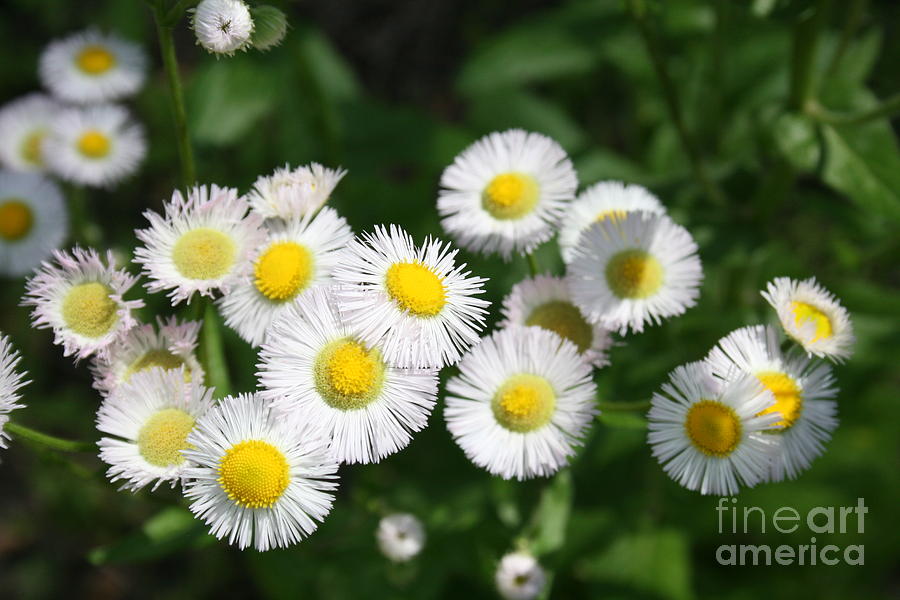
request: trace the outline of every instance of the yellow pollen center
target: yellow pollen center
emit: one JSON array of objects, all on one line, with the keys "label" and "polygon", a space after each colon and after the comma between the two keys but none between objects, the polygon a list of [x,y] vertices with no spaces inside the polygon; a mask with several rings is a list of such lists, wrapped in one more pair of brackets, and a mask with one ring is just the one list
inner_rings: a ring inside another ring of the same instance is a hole
[{"label": "yellow pollen center", "polygon": [[356,410],[364,407],[377,397],[381,389],[385,368],[380,352],[376,349],[368,350],[359,342],[349,339],[344,339],[331,343],[320,352],[315,361],[314,371],[317,390],[329,405],[340,410]]},{"label": "yellow pollen center", "polygon": [[812,338],[806,341],[813,342],[822,339],[830,338],[833,334],[833,330],[830,318],[822,311],[810,304],[796,301],[791,303],[791,309],[794,315],[796,327],[801,328],[805,327],[807,322],[812,322],[815,327],[815,332]]},{"label": "yellow pollen center", "polygon": [[78,334],[90,338],[98,338],[108,333],[118,321],[117,304],[110,296],[113,291],[107,286],[98,282],[90,282],[74,286],[70,289],[62,303],[62,316],[66,327]]},{"label": "yellow pollen center", "polygon": [[537,182],[532,176],[521,173],[510,172],[495,176],[485,188],[482,194],[482,207],[495,218],[501,220],[519,219],[531,212],[537,203],[539,192],[539,186]]},{"label": "yellow pollen center", "polygon": [[735,450],[740,440],[742,429],[740,421],[734,410],[721,402],[709,400],[701,400],[691,406],[688,412],[685,425],[686,432],[693,445],[701,452],[706,455],[721,458],[728,456]]},{"label": "yellow pollen center", "polygon": [[46,130],[38,129],[28,134],[22,142],[21,149],[21,155],[27,163],[37,166],[43,166],[44,163],[42,153],[42,144],[46,134]]},{"label": "yellow pollen center", "polygon": [[593,335],[593,329],[584,318],[579,310],[572,303],[565,301],[551,301],[536,307],[527,318],[525,324],[531,326],[537,326],[554,332],[558,335],[574,343],[578,348],[579,352],[583,352],[591,346]]},{"label": "yellow pollen center", "polygon": [[9,241],[16,241],[22,239],[31,231],[34,220],[32,210],[24,201],[14,198],[10,198],[0,202],[0,238]]},{"label": "yellow pollen center", "polygon": [[544,377],[528,374],[519,374],[511,377],[497,390],[492,401],[492,408],[494,416],[499,424],[508,430],[521,433],[529,432],[544,426],[551,420],[555,406],[555,393],[548,381]]},{"label": "yellow pollen center", "polygon": [[109,154],[110,148],[110,139],[104,134],[97,130],[89,130],[82,134],[77,143],[78,149],[81,154],[88,158],[95,159],[100,159],[105,157]]},{"label": "yellow pollen center", "polygon": [[288,486],[290,479],[289,466],[283,453],[270,443],[259,440],[245,440],[228,449],[220,461],[218,471],[218,482],[223,490],[234,503],[243,508],[269,508],[279,499]]},{"label": "yellow pollen center", "polygon": [[400,308],[416,316],[434,316],[441,312],[446,302],[446,291],[442,279],[422,263],[395,263],[388,270],[386,276],[386,287],[390,296]]},{"label": "yellow pollen center", "polygon": [[763,372],[756,375],[759,380],[765,388],[772,392],[775,399],[775,404],[759,413],[760,416],[777,412],[782,416],[782,420],[776,423],[774,427],[785,429],[790,428],[801,415],[803,403],[802,392],[798,385],[792,378],[781,372]]},{"label": "yellow pollen center", "polygon": [[191,415],[184,411],[173,408],[161,410],[150,417],[139,431],[137,443],[140,454],[150,464],[161,467],[166,467],[181,464],[184,460],[181,451],[190,448],[187,438],[194,426],[195,420]]},{"label": "yellow pollen center", "polygon": [[104,47],[97,45],[88,45],[78,55],[76,60],[79,68],[84,72],[91,75],[100,75],[112,68],[115,64],[116,60],[114,55]]},{"label": "yellow pollen center", "polygon": [[[151,369],[157,367],[167,370],[176,369],[185,365],[184,360],[179,356],[165,349],[150,349],[129,366],[124,376],[125,381],[130,380],[131,376],[135,373]],[[191,382],[191,372],[186,367],[185,372],[185,382]]]},{"label": "yellow pollen center", "polygon": [[595,218],[595,222],[599,223],[608,220],[612,223],[615,224],[623,220],[627,217],[627,211],[618,209],[608,210],[600,212]]},{"label": "yellow pollen center", "polygon": [[639,299],[646,298],[656,293],[663,283],[663,270],[659,261],[653,256],[643,250],[637,249],[623,250],[612,257],[608,262],[605,273],[608,285],[613,293],[620,298],[633,299]]},{"label": "yellow pollen center", "polygon": [[174,245],[172,256],[173,261],[180,274],[189,279],[204,280],[216,279],[229,272],[235,262],[236,250],[234,241],[227,235],[217,230],[208,228],[199,228],[183,234]]},{"label": "yellow pollen center", "polygon": [[293,242],[280,242],[272,245],[260,256],[255,265],[255,285],[259,292],[269,299],[275,301],[284,301],[292,298],[309,284],[313,273],[313,260],[312,253],[305,247]]}]

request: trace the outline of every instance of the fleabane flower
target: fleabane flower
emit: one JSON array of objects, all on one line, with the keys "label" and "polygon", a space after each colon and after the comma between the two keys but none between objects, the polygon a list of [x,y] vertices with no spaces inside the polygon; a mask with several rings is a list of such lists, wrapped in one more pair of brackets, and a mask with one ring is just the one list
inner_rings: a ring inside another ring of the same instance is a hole
[{"label": "fleabane flower", "polygon": [[16,171],[38,172],[46,169],[43,147],[44,140],[49,132],[53,120],[60,108],[59,104],[44,94],[33,93],[7,103],[0,110],[0,165]]},{"label": "fleabane flower", "polygon": [[567,269],[567,278],[573,301],[587,318],[621,334],[628,331],[641,332],[647,323],[659,324],[663,319],[681,314],[696,303],[703,274],[696,244],[688,231],[665,216],[638,211],[629,213],[623,218],[596,223],[582,234]]},{"label": "fleabane flower", "polygon": [[614,181],[601,181],[589,187],[577,196],[576,200],[568,206],[560,228],[559,244],[563,260],[567,263],[571,261],[581,234],[596,222],[608,220],[615,222],[623,218],[630,212],[641,211],[656,214],[665,214],[665,209],[657,198],[642,186]]},{"label": "fleabane flower", "polygon": [[520,480],[553,474],[566,464],[583,438],[597,412],[594,407],[596,388],[591,378],[591,366],[579,355],[576,345],[552,332],[538,327],[511,326],[486,337],[463,357],[459,364],[459,374],[448,381],[445,414],[447,427],[456,442],[473,463],[505,479],[515,478]]},{"label": "fleabane flower", "polygon": [[111,33],[102,33],[95,29],[90,29],[53,42],[47,46],[40,58],[39,72],[43,85],[55,96],[70,103],[94,103],[115,101],[135,94],[142,87],[146,73],[146,57],[142,49],[136,44]]},{"label": "fleabane flower", "polygon": [[577,179],[572,163],[560,145],[547,136],[516,129],[487,135],[465,149],[443,173],[437,206],[445,232],[467,250],[489,254],[498,253],[506,261],[515,253],[526,253],[552,237],[564,213],[575,194]]},{"label": "fleabane flower", "polygon": [[137,237],[144,245],[136,249],[134,261],[143,265],[143,270],[151,280],[146,286],[151,293],[168,290],[173,305],[191,298],[195,292],[212,298],[214,290],[228,291],[253,269],[252,256],[265,239],[260,217],[248,213],[247,201],[238,197],[237,190],[214,185],[191,187],[186,198],[178,189],[164,206],[164,215],[149,210],[144,213],[151,227],[136,231]]},{"label": "fleabane flower", "polygon": [[254,26],[249,7],[241,0],[202,0],[193,11],[191,21],[198,43],[211,53],[233,55],[235,51],[244,50],[250,46]]},{"label": "fleabane flower", "polygon": [[389,229],[378,225],[372,233],[365,233],[350,243],[333,274],[333,279],[339,284],[338,299],[343,318],[368,346],[379,345],[387,363],[400,367],[437,368],[456,363],[462,352],[478,341],[478,335],[483,326],[489,302],[476,297],[484,292],[483,285],[486,279],[470,276],[464,265],[455,265],[457,251],[439,240],[427,238],[422,246],[416,247],[410,235],[398,226],[392,224]]},{"label": "fleabane flower", "polygon": [[304,217],[316,212],[326,203],[335,188],[348,171],[341,168],[335,169],[327,168],[317,162],[291,169],[289,165],[276,169],[272,174],[258,177],[247,197],[252,210],[265,218],[290,220]]},{"label": "fleabane flower", "polygon": [[790,353],[786,355],[781,352],[777,333],[772,327],[754,326],[739,329],[724,337],[710,353],[706,360],[713,376],[727,382],[748,374],[754,377],[774,396],[775,404],[760,414],[779,414],[778,427],[767,432],[779,442],[772,461],[768,480],[780,481],[787,477],[793,479],[810,466],[811,462],[824,452],[824,446],[837,426],[837,403],[832,399],[838,394],[829,364],[799,353]]},{"label": "fleabane flower", "polygon": [[777,441],[765,432],[777,427],[782,416],[769,410],[775,406],[773,395],[753,376],[745,375],[723,382],[713,377],[706,362],[695,362],[677,367],[659,392],[654,393],[648,415],[649,430],[648,439],[653,454],[671,478],[687,489],[701,493],[724,496],[737,493],[741,485],[752,487],[767,477]]},{"label": "fleabane flower", "polygon": [[376,530],[376,538],[378,546],[383,555],[395,562],[404,562],[408,561],[420,553],[424,546],[426,537],[424,528],[420,520],[410,513],[393,513],[381,519]]},{"label": "fleabane flower", "polygon": [[122,489],[136,491],[152,483],[153,490],[166,481],[173,486],[181,481],[188,464],[182,453],[189,448],[187,439],[197,422],[214,404],[211,389],[205,388],[199,380],[189,381],[183,368],[168,370],[158,366],[148,370],[139,372],[116,388],[102,403],[97,414],[97,429],[111,437],[103,437],[99,442],[101,460],[108,464],[107,476],[111,482],[123,481]]},{"label": "fleabane flower", "polygon": [[24,379],[26,373],[17,369],[21,358],[19,354],[13,347],[8,337],[0,333],[0,448],[6,449],[9,436],[5,429],[6,424],[9,420],[9,412],[23,407],[19,390],[30,382]]},{"label": "fleabane flower", "polygon": [[59,186],[52,180],[36,173],[20,173],[0,170],[0,273],[13,276],[20,276],[30,272],[35,268],[63,243],[68,233],[68,211]]},{"label": "fleabane flower", "polygon": [[272,322],[292,304],[313,288],[331,282],[331,274],[338,263],[340,254],[353,237],[353,233],[343,217],[328,206],[315,214],[309,213],[305,216],[287,221],[273,220],[267,222],[268,237],[253,257],[253,274],[237,283],[230,292],[217,301],[227,324],[251,345],[258,346],[263,340]]},{"label": "fleabane flower", "polygon": [[412,439],[412,434],[424,428],[437,396],[437,374],[435,369],[398,369],[387,362],[380,345],[367,344],[340,315],[333,288],[316,288],[292,305],[273,323],[271,333],[261,348],[259,368],[260,396],[272,402],[273,411],[290,415],[300,422],[314,423],[320,432],[331,440],[332,450],[337,460],[347,463],[372,463],[405,448]]},{"label": "fleabane flower", "polygon": [[607,353],[613,342],[610,332],[601,325],[589,322],[572,302],[567,284],[564,278],[547,275],[538,275],[523,280],[513,286],[509,294],[504,298],[501,309],[503,320],[499,323],[499,327],[507,327],[512,325],[535,326],[551,331],[575,344],[582,357],[597,368],[609,364]]},{"label": "fleabane flower", "polygon": [[37,272],[26,284],[26,292],[21,305],[32,306],[32,324],[39,329],[51,328],[54,334],[54,343],[63,346],[64,356],[74,355],[78,361],[98,353],[105,353],[110,345],[124,336],[137,322],[131,312],[145,305],[142,300],[125,300],[124,296],[138,279],[115,266],[115,257],[109,250],[104,261],[93,248],[85,250],[76,247],[69,252],[53,251],[54,262],[45,261]]},{"label": "fleabane flower", "polygon": [[272,414],[267,402],[255,395],[243,394],[236,397],[227,397],[202,417],[188,436],[189,449],[183,455],[193,465],[186,470],[187,482],[183,484],[184,495],[191,501],[190,510],[209,526],[211,534],[243,549],[251,545],[260,551],[292,545],[312,533],[331,510],[336,482],[337,463],[328,450],[327,439],[320,437],[316,424],[279,418]]},{"label": "fleabane flower", "polygon": [[505,600],[533,600],[540,595],[546,584],[546,573],[533,555],[520,551],[507,554],[500,560],[495,573],[495,583],[500,594]]},{"label": "fleabane flower", "polygon": [[786,277],[780,277],[767,284],[767,289],[760,293],[776,311],[785,333],[803,347],[806,352],[840,363],[851,356],[855,339],[849,314],[836,297],[820,285],[814,277],[801,281],[794,280]]}]

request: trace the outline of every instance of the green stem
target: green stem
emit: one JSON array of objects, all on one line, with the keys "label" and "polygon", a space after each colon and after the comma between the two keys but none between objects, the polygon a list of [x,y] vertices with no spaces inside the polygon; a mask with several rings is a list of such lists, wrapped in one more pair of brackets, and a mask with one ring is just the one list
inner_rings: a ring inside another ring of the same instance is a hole
[{"label": "green stem", "polygon": [[608,411],[612,412],[617,411],[637,411],[642,412],[648,410],[651,405],[651,401],[638,401],[620,402],[598,401],[596,404],[598,408],[604,411]]},{"label": "green stem", "polygon": [[855,35],[865,9],[867,4],[867,0],[851,0],[847,9],[840,40],[828,67],[826,73],[830,75],[835,73],[846,51],[849,47]]},{"label": "green stem", "polygon": [[539,272],[539,268],[536,259],[532,253],[527,253],[526,257],[528,264],[531,277],[536,277]]},{"label": "green stem", "polygon": [[207,385],[215,388],[215,397],[223,397],[229,395],[231,389],[229,373],[225,358],[224,349],[218,313],[213,302],[201,297],[199,301],[204,305],[202,309],[203,321],[200,337],[199,352],[199,359],[205,371]]},{"label": "green stem", "polygon": [[818,0],[817,5],[802,15],[795,26],[792,41],[792,52],[790,94],[789,104],[794,110],[803,110],[814,95],[815,79],[815,59],[821,30],[830,0]]},{"label": "green stem", "polygon": [[19,438],[26,440],[57,450],[65,452],[94,452],[98,449],[95,443],[68,440],[49,435],[11,421],[3,425],[3,430]]},{"label": "green stem", "polygon": [[89,240],[85,191],[82,187],[76,185],[72,185],[68,187],[68,204],[70,216],[71,228],[71,237],[76,244],[83,246],[90,246]]},{"label": "green stem", "polygon": [[808,102],[806,106],[806,113],[820,122],[835,125],[856,125],[861,124],[884,117],[890,118],[900,112],[900,93],[887,99],[875,107],[856,113],[851,114],[831,111],[814,101]]}]

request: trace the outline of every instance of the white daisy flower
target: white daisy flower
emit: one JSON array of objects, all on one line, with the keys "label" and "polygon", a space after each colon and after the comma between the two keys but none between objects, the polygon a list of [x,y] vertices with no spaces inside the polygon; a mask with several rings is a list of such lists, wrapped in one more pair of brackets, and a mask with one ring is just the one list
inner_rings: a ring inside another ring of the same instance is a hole
[{"label": "white daisy flower", "polygon": [[92,28],[53,42],[47,46],[40,58],[39,72],[43,85],[55,96],[67,102],[78,103],[96,103],[118,100],[135,94],[142,87],[146,73],[146,57],[142,49],[136,44],[125,40],[114,34],[104,34]]},{"label": "white daisy flower", "polygon": [[320,433],[332,439],[332,450],[339,461],[347,463],[373,463],[406,447],[411,440],[411,434],[425,428],[437,395],[437,372],[433,369],[397,369],[386,362],[380,346],[365,343],[339,315],[334,288],[315,288],[289,307],[273,324],[271,333],[261,350],[259,368],[260,395],[270,401],[277,412],[289,413],[301,422],[315,423]]},{"label": "white daisy flower", "polygon": [[459,364],[459,374],[448,381],[445,414],[448,429],[470,460],[495,475],[522,480],[538,476],[549,476],[567,464],[598,411],[594,409],[596,388],[591,378],[591,367],[578,353],[577,346],[554,333],[538,327],[513,326],[493,333],[465,355]]},{"label": "white daisy flower", "polygon": [[97,430],[114,437],[103,437],[99,442],[100,458],[110,466],[106,473],[111,482],[125,480],[121,489],[136,491],[153,482],[153,491],[163,482],[170,482],[172,487],[181,481],[189,464],[181,452],[189,448],[187,440],[197,421],[214,405],[213,390],[204,387],[200,381],[186,381],[188,374],[181,368],[168,370],[157,367],[138,373],[115,389],[102,403],[97,414]]},{"label": "white daisy flower", "polygon": [[441,367],[454,364],[465,350],[478,341],[478,335],[483,326],[489,302],[474,297],[483,293],[484,278],[472,277],[463,264],[457,266],[455,262],[456,250],[436,239],[427,238],[422,246],[417,248],[409,234],[398,226],[392,224],[389,229],[377,225],[373,233],[365,233],[350,243],[333,274],[333,279],[340,284],[338,300],[344,319],[368,346],[379,345],[387,362],[399,367]]},{"label": "white daisy flower", "polygon": [[665,208],[655,196],[642,186],[614,181],[603,181],[594,184],[582,192],[567,209],[559,232],[559,244],[563,259],[567,263],[571,262],[581,234],[596,222],[607,220],[617,222],[631,212],[643,211],[655,214],[665,214]]},{"label": "white daisy flower", "polygon": [[211,53],[231,55],[238,50],[245,50],[250,44],[254,26],[249,7],[241,0],[202,0],[193,11],[192,24],[198,43]]},{"label": "white daisy flower", "polygon": [[21,359],[20,355],[13,347],[8,337],[0,333],[0,448],[6,448],[9,435],[4,430],[6,424],[9,420],[9,413],[16,409],[23,408],[19,391],[22,387],[30,383],[23,378],[28,373],[17,371],[17,366]]},{"label": "white daisy flower", "polygon": [[552,237],[577,188],[577,177],[571,162],[563,149],[552,139],[543,135],[516,129],[487,135],[465,149],[443,173],[437,206],[444,230],[466,249],[487,254],[498,253],[507,261],[513,253],[527,253]]},{"label": "white daisy flower", "polygon": [[131,119],[127,110],[119,106],[107,104],[100,104],[83,107],[70,107],[60,112],[43,144],[44,155],[51,170],[65,180],[88,186],[110,186],[133,174],[146,155],[146,144],[142,127]]},{"label": "white daisy flower", "polygon": [[35,173],[21,173],[0,171],[0,274],[19,276],[29,273],[65,241],[68,233],[68,213],[63,196],[58,185],[52,180]]},{"label": "white daisy flower", "polygon": [[565,279],[548,275],[538,275],[516,283],[503,301],[501,311],[504,318],[499,324],[501,328],[513,325],[536,326],[549,330],[574,343],[585,360],[598,368],[609,364],[607,353],[613,342],[610,332],[601,325],[590,323],[573,303]]},{"label": "white daisy flower", "polygon": [[389,559],[395,562],[406,562],[420,553],[424,546],[426,538],[425,531],[421,521],[411,514],[405,513],[393,513],[381,519],[376,530],[376,538],[379,549]]},{"label": "white daisy flower", "polygon": [[641,332],[647,323],[659,324],[663,319],[680,314],[696,303],[703,274],[696,244],[688,231],[665,216],[638,211],[614,221],[608,219],[591,226],[581,237],[567,270],[567,278],[573,301],[588,319],[625,335],[630,327],[633,332]]},{"label": "white daisy flower", "polygon": [[670,375],[661,392],[654,393],[648,417],[649,427],[648,439],[652,452],[672,479],[689,490],[720,496],[736,494],[740,485],[751,487],[766,478],[777,442],[764,431],[777,427],[780,415],[766,410],[774,406],[774,396],[752,376],[744,375],[724,383],[712,376],[706,363],[695,362],[677,367]]},{"label": "white daisy flower", "polygon": [[135,262],[143,265],[143,270],[151,280],[146,286],[152,294],[167,289],[173,305],[191,298],[195,292],[212,297],[215,290],[221,290],[226,293],[254,268],[250,257],[264,241],[265,235],[259,216],[248,214],[248,206],[244,198],[239,198],[235,189],[204,185],[191,188],[186,199],[178,189],[174,192],[171,200],[164,205],[164,216],[150,210],[143,213],[150,223],[149,228],[136,231],[137,237],[144,245],[135,249]]},{"label": "white daisy flower", "polygon": [[292,545],[311,534],[330,511],[337,482],[337,464],[328,449],[326,439],[320,437],[316,424],[279,418],[272,414],[267,402],[255,395],[243,394],[236,397],[227,397],[202,417],[188,437],[189,450],[184,451],[185,458],[195,465],[186,470],[188,481],[183,484],[184,495],[193,502],[189,509],[209,526],[211,534],[243,549],[251,545],[260,551]]},{"label": "white daisy flower", "polygon": [[507,600],[533,600],[540,595],[546,584],[546,575],[536,558],[526,552],[513,552],[505,555],[498,565],[495,575],[495,582],[500,595]]},{"label": "white daisy flower", "polygon": [[347,173],[343,168],[329,169],[317,163],[312,163],[307,166],[302,166],[292,170],[288,165],[277,169],[270,175],[258,177],[248,195],[248,199],[252,210],[265,218],[296,219],[316,212],[327,202],[336,186]]},{"label": "white daisy flower", "polygon": [[137,322],[131,312],[145,305],[142,300],[124,300],[124,296],[138,279],[121,269],[116,269],[114,254],[108,250],[105,263],[94,249],[83,250],[76,247],[71,252],[53,251],[55,264],[45,261],[38,272],[26,282],[26,294],[22,301],[22,306],[33,306],[32,317],[33,324],[37,329],[53,328],[54,343],[63,346],[65,356],[74,355],[78,360],[107,351],[110,345],[124,336]]},{"label": "white daisy flower", "polygon": [[50,129],[52,122],[60,107],[54,100],[42,94],[32,93],[8,103],[0,109],[0,164],[12,170],[33,172],[45,170],[43,143]]},{"label": "white daisy flower", "polygon": [[225,322],[250,344],[257,347],[262,342],[271,323],[290,306],[315,287],[331,282],[331,272],[336,266],[341,252],[352,239],[353,234],[345,219],[332,209],[327,207],[315,215],[310,213],[301,218],[288,221],[273,220],[268,222],[268,238],[255,254],[252,277],[244,279],[218,301]]},{"label": "white daisy flower", "polygon": [[808,468],[813,460],[824,452],[824,446],[837,426],[837,403],[833,401],[837,391],[830,367],[824,362],[812,362],[809,357],[798,353],[783,355],[780,349],[777,333],[772,327],[754,326],[736,330],[721,340],[706,359],[713,375],[727,382],[747,374],[755,378],[774,395],[775,405],[765,410],[761,414],[775,413],[780,416],[779,427],[768,432],[780,441],[773,459],[769,480],[780,481],[787,477],[792,479]]},{"label": "white daisy flower", "polygon": [[94,387],[105,396],[111,393],[119,386],[130,381],[133,375],[156,367],[168,370],[183,368],[186,381],[204,382],[204,372],[195,354],[201,323],[194,321],[180,323],[176,317],[170,317],[165,321],[158,317],[156,327],[152,324],[146,324],[133,328],[124,336],[111,345],[108,353],[94,357],[91,368],[94,378]]},{"label": "white daisy flower", "polygon": [[803,347],[808,353],[840,363],[851,356],[855,339],[849,314],[836,297],[820,285],[814,277],[801,281],[794,280],[786,277],[779,277],[768,284],[762,295],[776,311],[786,334]]}]

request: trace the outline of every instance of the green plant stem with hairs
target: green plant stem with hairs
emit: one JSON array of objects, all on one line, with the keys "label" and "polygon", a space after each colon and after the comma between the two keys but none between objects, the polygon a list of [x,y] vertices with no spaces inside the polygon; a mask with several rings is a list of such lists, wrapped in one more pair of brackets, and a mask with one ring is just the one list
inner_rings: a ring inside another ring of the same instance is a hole
[{"label": "green plant stem with hairs", "polygon": [[98,449],[95,443],[69,440],[50,435],[22,425],[18,423],[10,421],[3,426],[4,431],[16,437],[56,450],[64,452],[94,452]]},{"label": "green plant stem with hairs", "polygon": [[525,255],[528,263],[529,269],[530,274],[532,278],[536,276],[539,272],[539,268],[536,259],[532,253],[528,253]]}]

